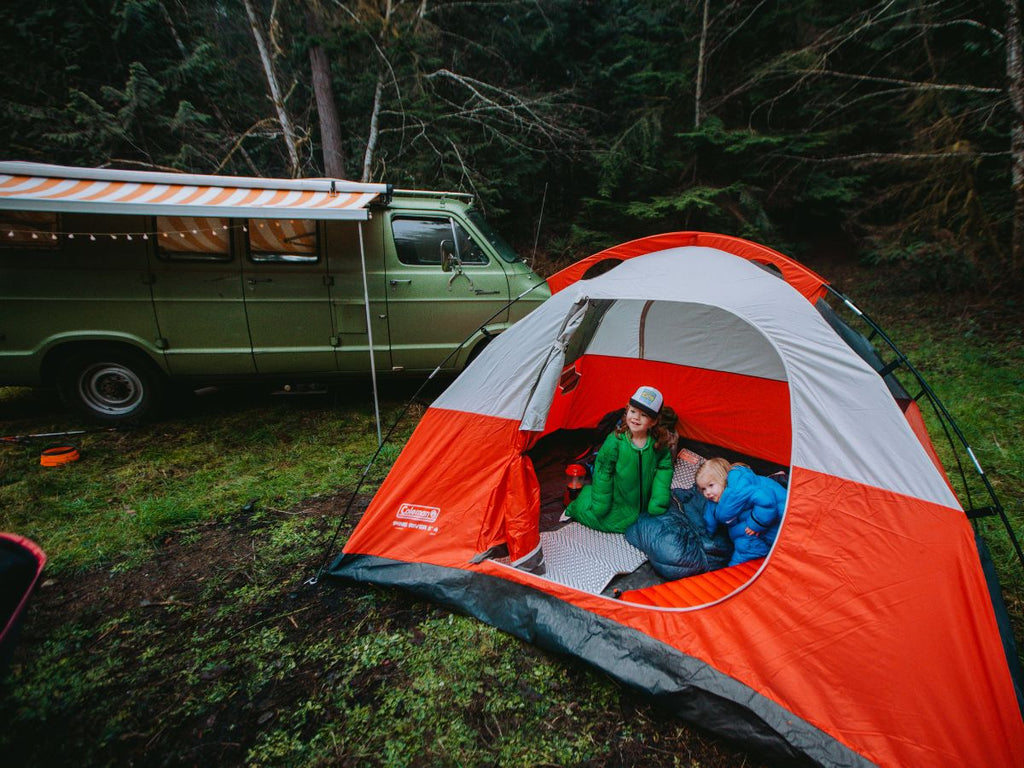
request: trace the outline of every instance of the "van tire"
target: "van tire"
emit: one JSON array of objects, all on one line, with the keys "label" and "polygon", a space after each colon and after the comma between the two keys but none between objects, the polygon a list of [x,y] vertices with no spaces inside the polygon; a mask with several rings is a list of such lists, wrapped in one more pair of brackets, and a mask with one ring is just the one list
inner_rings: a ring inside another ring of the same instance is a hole
[{"label": "van tire", "polygon": [[155,413],[161,405],[166,387],[164,379],[142,356],[121,349],[103,347],[74,353],[65,360],[58,370],[57,385],[62,401],[70,408],[94,420],[107,423],[122,423],[139,421]]}]

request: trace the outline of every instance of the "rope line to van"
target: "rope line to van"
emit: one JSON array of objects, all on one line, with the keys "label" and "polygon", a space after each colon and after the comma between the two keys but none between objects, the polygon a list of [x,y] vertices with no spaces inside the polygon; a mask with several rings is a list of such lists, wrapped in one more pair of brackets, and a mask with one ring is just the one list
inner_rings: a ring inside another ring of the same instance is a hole
[{"label": "rope line to van", "polygon": [[304,582],[305,585],[316,586],[328,565],[343,524],[351,511],[356,499],[377,459],[403,419],[427,386],[452,358],[457,355],[476,334],[481,333],[489,337],[493,336],[484,329],[493,320],[542,285],[546,285],[546,281],[541,281],[521,293],[496,311],[475,329],[439,363],[420,385],[416,391],[403,407],[389,428],[362,472],[329,541],[324,549],[320,565],[315,574]]}]

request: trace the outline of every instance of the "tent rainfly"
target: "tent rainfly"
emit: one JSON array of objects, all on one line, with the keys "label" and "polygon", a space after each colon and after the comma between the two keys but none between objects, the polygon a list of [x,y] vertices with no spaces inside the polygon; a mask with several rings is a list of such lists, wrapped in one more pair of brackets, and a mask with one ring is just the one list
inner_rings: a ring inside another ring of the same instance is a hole
[{"label": "tent rainfly", "polygon": [[[793,260],[760,245],[721,235],[677,233],[636,240],[586,259],[549,279],[553,297],[489,345],[428,409],[329,573],[336,577],[401,586],[458,608],[540,646],[577,656],[652,695],[684,717],[777,759],[846,766],[1024,766],[1024,733],[1019,694],[1000,630],[974,531],[935,457],[914,401],[897,402],[891,384],[842,338],[834,314],[824,307],[825,281]],[[558,435],[595,426],[604,413],[625,403],[638,384],[656,385],[679,415],[682,438],[789,470],[788,504],[773,551],[761,561],[621,592],[580,588],[561,577],[548,546],[557,530],[544,522],[538,451]],[[581,279],[588,268],[608,258],[622,263],[597,277]]]}]

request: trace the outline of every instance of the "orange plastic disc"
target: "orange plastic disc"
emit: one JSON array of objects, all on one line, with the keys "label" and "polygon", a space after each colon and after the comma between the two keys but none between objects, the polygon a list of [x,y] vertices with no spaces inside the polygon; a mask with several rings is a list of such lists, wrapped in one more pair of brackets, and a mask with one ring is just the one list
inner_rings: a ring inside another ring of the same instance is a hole
[{"label": "orange plastic disc", "polygon": [[55,446],[44,449],[40,457],[40,463],[42,466],[49,467],[57,466],[76,461],[81,457],[77,448],[69,445],[64,446]]}]

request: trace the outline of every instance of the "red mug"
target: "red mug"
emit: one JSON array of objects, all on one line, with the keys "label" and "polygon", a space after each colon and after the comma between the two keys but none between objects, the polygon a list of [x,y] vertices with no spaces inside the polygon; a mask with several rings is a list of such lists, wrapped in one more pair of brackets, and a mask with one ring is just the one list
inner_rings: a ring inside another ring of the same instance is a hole
[{"label": "red mug", "polygon": [[577,498],[584,485],[584,480],[586,473],[586,468],[579,464],[571,464],[566,467],[566,485],[563,498],[563,503],[567,508],[571,502]]}]

